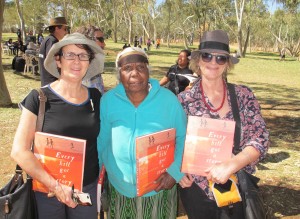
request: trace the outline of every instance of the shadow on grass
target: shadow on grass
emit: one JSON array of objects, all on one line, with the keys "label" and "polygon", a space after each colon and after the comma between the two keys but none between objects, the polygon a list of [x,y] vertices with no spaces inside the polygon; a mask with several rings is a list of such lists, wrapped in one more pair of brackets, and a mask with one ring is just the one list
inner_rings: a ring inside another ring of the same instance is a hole
[{"label": "shadow on grass", "polygon": [[12,72],[15,74],[21,76],[25,79],[35,80],[36,81],[40,81],[40,77],[39,73],[38,75],[34,75],[31,73],[30,73],[26,75],[25,73],[25,76],[22,72],[14,71]]},{"label": "shadow on grass", "polygon": [[300,199],[300,191],[284,187],[276,186],[265,185],[261,185],[260,188],[261,192],[262,192],[269,217],[269,219],[274,219],[281,218],[284,216],[299,216],[300,212],[300,205],[299,207]]},{"label": "shadow on grass", "polygon": [[266,157],[262,162],[261,160],[260,167],[258,164],[258,169],[261,170],[265,169],[263,168],[263,164],[270,163],[278,163],[283,161],[284,160],[289,158],[290,156],[291,155],[287,152],[281,151],[273,154],[269,154],[269,152]]},{"label": "shadow on grass", "polygon": [[[292,216],[296,216],[300,214],[300,209],[299,205],[300,201],[300,191],[288,188],[278,186],[262,185],[261,184],[260,189],[260,190],[263,196],[266,212],[268,216],[268,219],[274,219],[291,216],[293,218]],[[179,203],[178,210],[178,216],[185,216],[186,212],[182,204],[183,203]],[[178,201],[181,202],[181,200]]]},{"label": "shadow on grass", "polygon": [[39,81],[40,81],[40,76],[39,74],[35,75],[34,75],[30,72],[24,75],[23,72],[15,71],[17,70],[12,69],[12,66],[8,64],[4,64],[3,67],[4,72],[5,74],[9,74],[12,73],[22,77],[26,79],[34,80]]},{"label": "shadow on grass", "polygon": [[12,104],[5,106],[0,105],[0,108],[9,108],[18,109],[19,108],[18,103],[12,103]]}]

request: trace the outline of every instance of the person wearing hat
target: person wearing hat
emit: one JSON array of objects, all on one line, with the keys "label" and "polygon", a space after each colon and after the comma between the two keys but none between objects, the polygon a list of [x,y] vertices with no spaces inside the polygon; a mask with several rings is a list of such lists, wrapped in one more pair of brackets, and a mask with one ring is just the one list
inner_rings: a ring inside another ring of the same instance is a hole
[{"label": "person wearing hat", "polygon": [[[103,31],[98,27],[97,27],[91,25],[87,26],[82,26],[75,31],[85,35],[88,38],[95,41],[99,47],[100,46],[104,51],[106,45]],[[100,73],[96,75],[88,80],[83,80],[83,84],[87,86],[88,87],[94,87],[98,89],[101,93],[102,94],[104,94],[105,90],[102,74],[104,71],[104,64],[103,66],[99,66],[98,72]]]},{"label": "person wearing hat", "polygon": [[[215,199],[209,185],[209,180],[218,184],[225,184],[231,175],[242,169],[251,174],[255,172],[255,165],[265,157],[269,146],[269,133],[266,128],[266,125],[261,113],[259,104],[252,91],[247,87],[243,85],[234,85],[234,91],[236,95],[238,106],[237,110],[241,120],[240,153],[225,162],[215,164],[206,171],[207,177],[191,174],[187,174],[179,183],[181,187],[180,192],[181,200],[190,219],[199,219],[203,218],[207,219],[232,218],[240,219],[244,217],[242,202],[237,202],[231,206],[227,206],[222,208],[217,206]],[[227,74],[239,61],[237,58],[230,56],[229,39],[227,33],[222,30],[209,31],[204,33],[200,43],[199,50],[192,52],[191,68],[201,76],[195,83],[192,88],[179,94],[178,98],[188,116],[198,116],[223,120],[234,120],[233,111],[233,106],[231,105],[228,87],[226,80]]]},{"label": "person wearing hat", "polygon": [[68,32],[68,25],[65,17],[54,17],[56,18],[51,18],[49,24],[45,29],[45,30],[49,30],[50,35],[45,38],[44,39],[41,44],[39,54],[39,65],[41,80],[41,86],[47,85],[48,84],[58,79],[46,70],[44,66],[44,62],[51,47],[65,36]]},{"label": "person wearing hat", "polygon": [[97,138],[100,128],[100,123],[99,114],[101,93],[95,88],[88,88],[82,85],[82,80],[92,78],[97,72],[98,66],[103,64],[104,60],[104,55],[102,50],[94,41],[87,39],[84,35],[77,33],[67,35],[50,49],[45,61],[45,67],[49,73],[58,79],[52,83],[48,84],[41,88],[47,98],[44,121],[43,125],[42,132],[86,140],[86,148],[83,184],[83,192],[91,194],[90,195],[93,206],[79,206],[71,199],[72,188],[60,183],[52,176],[45,171],[31,151],[31,144],[34,137],[39,106],[39,93],[35,90],[31,91],[20,104],[22,108],[22,113],[17,131],[14,140],[11,156],[25,172],[38,181],[45,185],[55,196],[48,198],[46,193],[35,192],[39,217],[45,219],[59,218],[82,219],[86,218],[97,219],[96,195],[99,170],[97,152]]},{"label": "person wearing hat", "polygon": [[[175,219],[177,207],[177,191],[175,183],[179,181],[183,175],[180,171],[184,142],[186,131],[186,116],[177,98],[168,89],[159,86],[159,81],[149,78],[149,61],[147,55],[144,50],[138,47],[127,47],[118,54],[116,59],[117,77],[120,82],[115,88],[110,90],[104,94],[101,100],[100,116],[101,124],[101,131],[98,137],[98,143],[99,163],[100,167],[104,164],[108,174],[110,199],[107,217],[108,219],[115,218],[141,218],[162,219],[166,218]],[[176,148],[174,154],[174,161],[160,177],[156,181],[158,184],[155,190],[151,191],[137,198],[136,172],[136,163],[135,156],[136,147],[135,138],[141,136],[171,128],[176,128]]]}]

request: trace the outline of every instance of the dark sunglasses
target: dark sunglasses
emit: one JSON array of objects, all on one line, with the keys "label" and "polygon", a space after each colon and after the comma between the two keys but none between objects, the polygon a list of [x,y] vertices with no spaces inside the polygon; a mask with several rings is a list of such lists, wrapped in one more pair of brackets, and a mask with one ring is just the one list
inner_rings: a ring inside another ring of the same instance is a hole
[{"label": "dark sunglasses", "polygon": [[100,41],[98,42],[104,43],[104,39],[105,41],[104,37],[94,37],[94,39]]},{"label": "dark sunglasses", "polygon": [[224,65],[228,60],[229,57],[225,55],[214,55],[210,53],[201,53],[201,57],[204,62],[211,62],[214,56],[216,59],[216,63],[220,65]]}]

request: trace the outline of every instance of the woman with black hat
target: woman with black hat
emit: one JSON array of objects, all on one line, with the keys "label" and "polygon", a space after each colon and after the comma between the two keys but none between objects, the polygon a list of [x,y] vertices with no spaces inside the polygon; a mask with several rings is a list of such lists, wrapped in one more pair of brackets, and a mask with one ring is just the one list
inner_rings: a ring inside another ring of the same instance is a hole
[{"label": "woman with black hat", "polygon": [[61,219],[84,219],[86,218],[97,219],[96,195],[99,170],[97,152],[97,138],[100,128],[99,109],[101,93],[95,88],[88,88],[82,85],[82,80],[91,78],[97,74],[98,66],[102,65],[104,61],[104,54],[101,48],[92,40],[87,39],[84,35],[77,33],[67,35],[59,42],[53,45],[46,58],[45,63],[45,67],[49,73],[59,79],[54,82],[49,84],[41,88],[47,98],[42,132],[69,137],[82,139],[86,140],[85,158],[83,182],[83,192],[89,193],[93,206],[77,206],[77,203],[72,200],[72,188],[59,182],[56,176],[52,176],[45,170],[31,151],[31,145],[35,135],[36,124],[39,107],[39,93],[35,90],[31,91],[20,104],[22,108],[22,113],[17,131],[14,140],[11,156],[25,172],[48,188],[50,196],[56,197],[48,197],[46,193],[35,192],[37,203],[37,207],[39,218],[44,219],[60,218]]},{"label": "woman with black hat", "polygon": [[[239,219],[244,218],[243,207],[242,202],[236,202],[231,210],[229,205],[221,208],[217,206],[213,193],[209,186],[209,181],[219,184],[225,184],[231,175],[242,169],[251,174],[255,173],[255,165],[265,157],[269,146],[269,133],[266,129],[266,125],[260,111],[260,106],[253,93],[248,87],[241,85],[234,85],[234,91],[236,95],[238,104],[238,112],[241,122],[241,133],[239,147],[240,153],[231,157],[231,159],[225,162],[215,164],[210,168],[206,170],[207,176],[201,176],[193,174],[187,174],[180,182],[180,194],[184,206],[190,219],[208,219],[231,218]],[[221,30],[205,32],[200,43],[199,50],[192,53],[192,58],[190,67],[201,76],[191,89],[183,92],[178,95],[179,100],[187,114],[193,116],[197,116],[222,120],[234,120],[233,113],[233,106],[231,105],[228,87],[226,80],[227,73],[239,61],[237,58],[230,56],[229,39],[227,33]]]}]

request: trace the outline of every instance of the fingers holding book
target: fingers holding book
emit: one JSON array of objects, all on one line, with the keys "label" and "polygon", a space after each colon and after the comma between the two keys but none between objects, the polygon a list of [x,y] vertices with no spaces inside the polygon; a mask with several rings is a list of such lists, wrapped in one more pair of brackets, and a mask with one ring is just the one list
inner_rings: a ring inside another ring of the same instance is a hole
[{"label": "fingers holding book", "polygon": [[72,208],[75,208],[77,205],[76,201],[75,203],[72,197],[74,192],[74,188],[72,188],[68,186],[61,184],[56,180],[55,186],[54,189],[50,190],[48,194],[48,197],[51,198],[55,196],[59,202],[63,203]]},{"label": "fingers holding book", "polygon": [[160,176],[156,181],[157,184],[158,182],[158,185],[155,190],[157,192],[159,192],[161,190],[165,190],[170,189],[175,185],[176,181],[169,173],[166,172],[161,175]]},{"label": "fingers holding book", "polygon": [[179,185],[183,188],[189,187],[191,186],[193,182],[193,178],[191,174],[185,174],[181,180],[180,179]]}]

